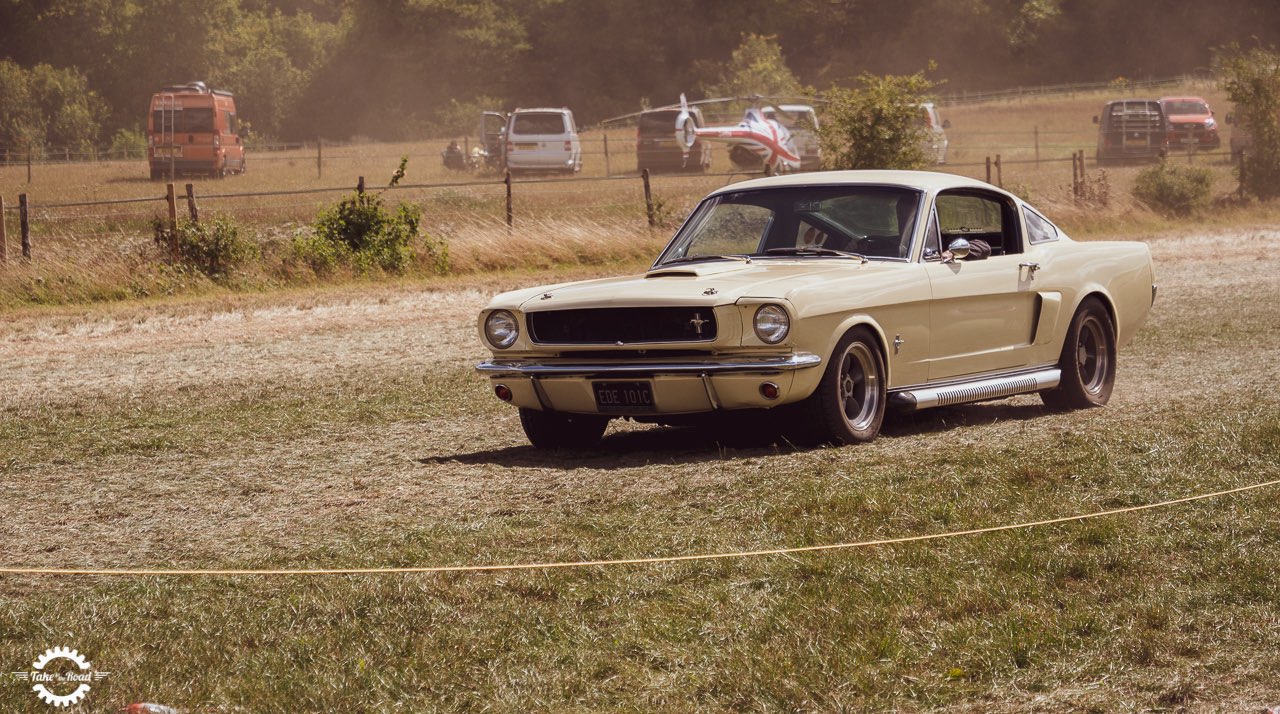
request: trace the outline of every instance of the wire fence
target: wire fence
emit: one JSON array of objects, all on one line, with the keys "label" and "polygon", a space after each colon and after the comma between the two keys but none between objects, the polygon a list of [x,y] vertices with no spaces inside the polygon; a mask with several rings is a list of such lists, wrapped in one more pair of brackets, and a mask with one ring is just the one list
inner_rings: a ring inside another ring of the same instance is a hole
[{"label": "wire fence", "polygon": [[[581,221],[608,224],[672,225],[688,214],[700,199],[715,187],[763,175],[759,172],[689,173],[653,174],[646,172],[610,176],[518,179],[510,176],[461,177],[457,180],[405,184],[373,189],[422,208],[424,229],[448,235],[468,226],[515,225],[535,221]],[[199,221],[202,209],[258,225],[309,224],[339,195],[366,191],[363,175],[355,182],[339,185],[247,192],[197,192],[195,184],[153,184],[158,190],[148,195],[100,200],[81,200],[68,196],[38,201],[28,194],[20,194],[16,203],[0,197],[0,264],[11,254],[30,260],[36,251],[35,241],[129,235],[140,237],[173,233],[179,220]],[[982,161],[954,162],[937,168],[1002,186],[1010,179],[1005,170],[1061,172],[1061,185],[1066,185],[1066,164],[1071,163],[1070,191],[1079,200],[1090,167],[1084,150],[1073,150],[1070,155],[1007,159],[999,153],[985,156]],[[1186,161],[1229,160],[1230,152],[1187,152]]]}]

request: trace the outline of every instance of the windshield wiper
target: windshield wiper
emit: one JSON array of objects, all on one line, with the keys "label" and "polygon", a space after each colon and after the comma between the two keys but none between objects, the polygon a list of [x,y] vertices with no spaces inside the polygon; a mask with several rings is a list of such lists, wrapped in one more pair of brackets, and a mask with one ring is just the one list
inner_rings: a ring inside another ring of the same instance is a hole
[{"label": "windshield wiper", "polygon": [[682,263],[718,260],[738,260],[747,263],[751,263],[751,259],[748,255],[732,254],[730,255],[707,255],[689,256],[671,259],[663,262],[658,267],[675,264]]},{"label": "windshield wiper", "polygon": [[766,250],[766,254],[771,255],[791,255],[802,256],[806,255],[821,256],[833,256],[854,258],[859,259],[862,263],[868,262],[868,258],[863,255],[857,253],[821,247],[779,247]]}]

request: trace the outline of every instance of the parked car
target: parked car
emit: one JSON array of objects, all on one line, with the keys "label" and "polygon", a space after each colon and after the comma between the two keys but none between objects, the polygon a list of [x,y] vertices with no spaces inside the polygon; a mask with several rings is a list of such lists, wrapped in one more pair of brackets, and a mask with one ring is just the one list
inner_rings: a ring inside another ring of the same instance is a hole
[{"label": "parked car", "polygon": [[[681,112],[678,108],[645,111],[639,114],[637,128],[637,166],[640,171],[647,169],[651,172],[672,171],[696,171],[705,172],[712,162],[711,143],[695,139],[686,157],[676,136],[678,118]],[[698,128],[705,126],[705,121],[699,107],[692,107],[689,113]]]},{"label": "parked car", "polygon": [[1221,140],[1214,114],[1205,100],[1199,97],[1162,97],[1158,101],[1167,123],[1167,132],[1166,143],[1171,147],[1211,150],[1220,148]]},{"label": "parked car", "polygon": [[566,108],[517,108],[508,119],[506,138],[506,168],[512,172],[552,171],[569,174],[581,171],[582,159],[581,144],[572,112]]},{"label": "parked car", "polygon": [[1144,99],[1109,100],[1105,105],[1101,115],[1093,116],[1094,123],[1099,125],[1096,155],[1097,163],[1103,164],[1136,159],[1156,159],[1165,155],[1168,133],[1165,116],[1158,100]]},{"label": "parked car", "polygon": [[[726,186],[705,197],[645,274],[524,289],[498,295],[479,313],[478,335],[493,357],[477,366],[499,399],[517,407],[526,436],[538,448],[588,447],[598,441],[612,418],[671,424],[720,419],[728,412],[779,414],[804,433],[836,443],[864,442],[877,437],[888,405],[910,410],[1038,392],[1052,408],[1103,406],[1113,393],[1118,349],[1131,341],[1154,302],[1153,268],[1147,246],[1140,242],[1076,242],[1029,204],[994,186],[958,175],[904,171],[848,171],[763,178]],[[986,260],[961,261],[978,238],[992,248]]]},{"label": "parked car", "polygon": [[924,149],[926,158],[939,165],[946,163],[949,143],[944,129],[951,127],[949,120],[942,120],[934,103],[922,103],[920,116],[921,122],[925,129]]},{"label": "parked car", "polygon": [[818,117],[814,108],[807,104],[781,104],[776,107],[766,106],[763,110],[764,117],[775,120],[790,131],[798,154],[801,158],[801,171],[814,171],[822,169],[822,161],[819,132],[820,126]]}]

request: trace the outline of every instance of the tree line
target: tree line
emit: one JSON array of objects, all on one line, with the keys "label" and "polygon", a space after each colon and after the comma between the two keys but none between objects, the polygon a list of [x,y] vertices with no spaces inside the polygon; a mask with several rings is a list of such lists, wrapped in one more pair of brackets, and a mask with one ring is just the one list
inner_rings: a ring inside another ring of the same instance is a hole
[{"label": "tree line", "polygon": [[94,146],[144,126],[148,97],[161,86],[199,79],[236,93],[240,115],[257,137],[289,140],[364,136],[381,139],[436,137],[470,131],[477,109],[569,105],[582,123],[674,101],[682,91],[694,97],[717,91],[742,91],[732,80],[751,59],[740,52],[754,38],[771,38],[797,83],[819,89],[853,86],[863,74],[911,74],[936,61],[931,77],[947,91],[996,89],[1019,85],[1171,75],[1210,67],[1213,47],[1235,41],[1262,46],[1280,40],[1280,5],[1271,0],[1133,2],[1129,0],[669,0],[207,0],[196,3],[176,0],[0,0],[0,146]]}]

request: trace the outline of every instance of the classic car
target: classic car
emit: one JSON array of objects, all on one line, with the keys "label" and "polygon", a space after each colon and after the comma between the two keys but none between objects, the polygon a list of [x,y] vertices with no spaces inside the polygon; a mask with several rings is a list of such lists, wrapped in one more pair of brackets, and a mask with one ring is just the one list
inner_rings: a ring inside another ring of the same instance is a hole
[{"label": "classic car", "polygon": [[[518,290],[498,295],[479,313],[478,333],[493,357],[477,366],[498,399],[516,406],[527,437],[537,448],[587,448],[598,441],[612,418],[671,424],[725,417],[735,411],[781,410],[786,422],[837,445],[874,440],[889,407],[908,410],[1002,398],[1036,391],[1050,408],[1084,408],[1106,404],[1114,387],[1118,348],[1130,342],[1150,311],[1156,295],[1148,246],[1139,242],[1077,242],[1023,200],[989,184],[957,175],[908,171],[842,171],[776,176],[729,185],[710,194],[695,208],[646,273]],[[982,251],[969,251],[979,239],[991,248],[987,259],[966,261]]]}]

